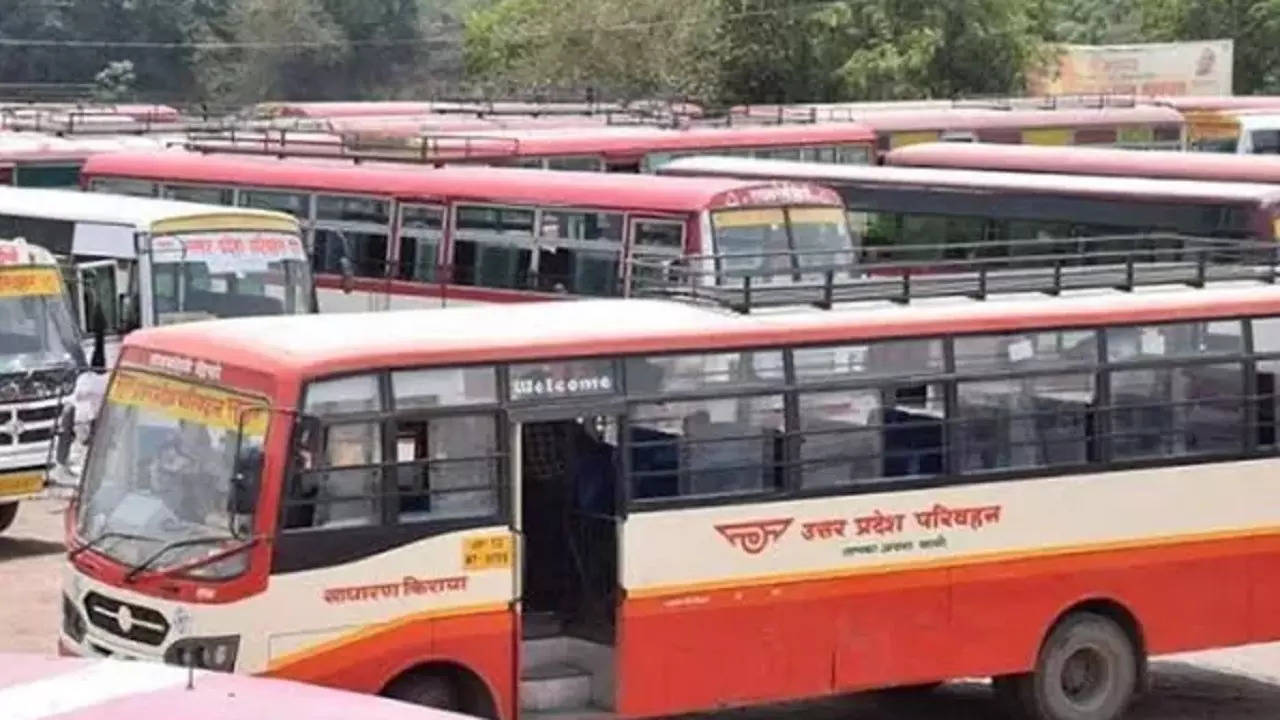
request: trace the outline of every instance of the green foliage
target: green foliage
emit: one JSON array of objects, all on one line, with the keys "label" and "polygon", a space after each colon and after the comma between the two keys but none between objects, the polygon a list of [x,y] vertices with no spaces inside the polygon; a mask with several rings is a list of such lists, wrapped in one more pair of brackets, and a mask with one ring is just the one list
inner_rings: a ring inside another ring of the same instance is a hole
[{"label": "green foliage", "polygon": [[95,98],[104,102],[114,102],[128,97],[136,80],[133,63],[128,60],[112,61],[94,76],[95,91]]},{"label": "green foliage", "polygon": [[[1052,43],[1088,44],[1234,38],[1237,93],[1280,91],[1280,0],[720,0],[0,0],[0,38],[49,41],[51,45],[0,46],[0,83],[90,83],[103,96],[169,100],[257,101],[266,99],[423,97],[463,81],[481,83],[496,93],[556,87],[593,88],[624,97],[692,95],[708,103],[817,101],[1017,93]],[[109,46],[142,41],[147,47]]]}]

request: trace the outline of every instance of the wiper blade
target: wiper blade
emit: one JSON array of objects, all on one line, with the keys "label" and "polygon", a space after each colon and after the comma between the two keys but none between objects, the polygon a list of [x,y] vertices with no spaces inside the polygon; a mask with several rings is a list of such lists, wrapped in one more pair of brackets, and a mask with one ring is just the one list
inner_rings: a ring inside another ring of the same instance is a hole
[{"label": "wiper blade", "polygon": [[131,583],[142,572],[147,569],[163,556],[174,549],[213,543],[221,543],[242,540],[233,536],[209,536],[179,540],[171,542],[163,546],[132,568],[124,577],[124,581]]},{"label": "wiper blade", "polygon": [[105,540],[114,538],[123,539],[152,541],[155,539],[145,536],[121,532],[109,531],[102,533],[72,550],[68,554],[68,561],[74,561],[76,557],[89,550],[96,547]]}]

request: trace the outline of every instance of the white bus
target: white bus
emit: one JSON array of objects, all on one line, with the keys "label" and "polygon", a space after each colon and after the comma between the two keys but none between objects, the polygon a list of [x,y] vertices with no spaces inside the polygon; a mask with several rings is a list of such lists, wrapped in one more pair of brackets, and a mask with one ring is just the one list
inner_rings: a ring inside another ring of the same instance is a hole
[{"label": "white bus", "polygon": [[297,220],[283,213],[164,200],[57,190],[0,187],[0,236],[20,236],[48,250],[69,266],[67,284],[72,287],[76,322],[85,334],[92,334],[98,319],[109,342],[133,329],[203,319],[315,312],[316,306],[314,282]]},{"label": "white bus", "polygon": [[45,467],[49,456],[48,447],[60,414],[60,404],[85,362],[70,308],[70,302],[55,259],[48,251],[21,241],[0,239],[0,533],[7,529],[15,519],[19,502],[37,494],[44,486]]}]

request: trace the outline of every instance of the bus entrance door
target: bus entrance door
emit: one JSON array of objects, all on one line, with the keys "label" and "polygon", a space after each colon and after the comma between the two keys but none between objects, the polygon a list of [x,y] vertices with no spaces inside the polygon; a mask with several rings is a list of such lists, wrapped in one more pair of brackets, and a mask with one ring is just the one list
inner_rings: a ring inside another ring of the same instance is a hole
[{"label": "bus entrance door", "polygon": [[609,710],[613,704],[613,654],[618,596],[617,513],[619,471],[618,416],[600,414],[598,407],[585,412],[526,418],[515,426],[519,439],[519,495],[520,527],[524,537],[522,572],[521,705],[527,711]]}]

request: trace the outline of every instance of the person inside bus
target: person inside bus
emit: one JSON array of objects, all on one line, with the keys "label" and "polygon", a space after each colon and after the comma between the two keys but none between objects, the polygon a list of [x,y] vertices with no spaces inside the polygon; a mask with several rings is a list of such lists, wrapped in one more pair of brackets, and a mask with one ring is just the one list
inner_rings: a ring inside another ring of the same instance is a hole
[{"label": "person inside bus", "polygon": [[218,489],[224,487],[230,478],[219,478],[217,454],[206,428],[196,423],[179,421],[178,432],[169,435],[146,465],[151,493],[161,499],[168,510],[179,520],[195,524],[205,524],[210,515],[222,511],[215,499],[226,495]]}]

